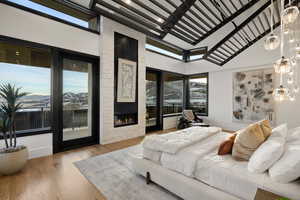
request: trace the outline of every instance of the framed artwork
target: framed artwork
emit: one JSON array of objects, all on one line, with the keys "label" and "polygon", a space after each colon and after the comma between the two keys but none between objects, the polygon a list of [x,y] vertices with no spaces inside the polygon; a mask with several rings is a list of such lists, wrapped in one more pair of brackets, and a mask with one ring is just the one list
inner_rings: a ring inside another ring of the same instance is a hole
[{"label": "framed artwork", "polygon": [[274,99],[273,100],[274,79],[275,77],[273,68],[269,68],[267,69],[263,69],[247,71],[233,73],[233,121],[239,122],[250,123],[258,121],[264,119],[268,119],[272,122],[276,121],[275,120]]},{"label": "framed artwork", "polygon": [[128,60],[119,58],[118,61],[118,75],[117,94],[117,102],[124,102],[131,103],[135,102],[136,98],[136,70],[137,66],[136,62],[135,62]]}]

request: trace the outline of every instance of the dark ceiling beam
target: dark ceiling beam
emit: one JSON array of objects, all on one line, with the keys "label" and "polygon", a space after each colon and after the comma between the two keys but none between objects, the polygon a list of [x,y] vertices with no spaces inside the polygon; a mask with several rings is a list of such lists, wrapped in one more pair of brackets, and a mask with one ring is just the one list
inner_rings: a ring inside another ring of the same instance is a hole
[{"label": "dark ceiling beam", "polygon": [[[263,34],[262,34],[250,42],[245,46],[238,51],[226,60],[220,64],[222,65],[222,66],[231,60],[238,55],[251,46],[256,43],[256,42],[264,37],[271,32],[271,29],[266,30]],[[280,24],[278,21],[273,27],[274,29],[280,25]]]},{"label": "dark ceiling beam", "polygon": [[245,11],[252,7],[254,5],[258,2],[260,1],[258,0],[252,0],[238,10],[230,16],[224,20],[212,29],[206,33],[194,43],[198,44],[205,39],[218,30],[228,23],[230,22]]},{"label": "dark ceiling beam", "polygon": [[217,61],[212,59],[208,57],[207,57],[203,58],[203,59],[208,61],[214,64],[221,66],[221,63],[223,62],[217,62]]},{"label": "dark ceiling beam", "polygon": [[265,33],[266,29],[263,23],[262,24],[262,20],[259,14],[257,17],[262,28],[263,28],[263,29]]},{"label": "dark ceiling beam", "polygon": [[[233,41],[229,40],[227,41],[238,50],[240,49]],[[235,53],[236,51],[232,49]]]},{"label": "dark ceiling beam", "polygon": [[124,10],[118,8],[114,6],[109,3],[105,2],[101,0],[96,0],[96,3],[115,12],[119,14],[144,26],[148,28],[161,34],[162,32],[163,31],[159,29],[154,25],[152,25],[152,24],[145,21],[140,18],[129,13]]},{"label": "dark ceiling beam", "polygon": [[252,22],[255,28],[258,33],[258,34],[262,34],[262,33],[258,27],[255,21],[255,20],[254,18]]},{"label": "dark ceiling beam", "polygon": [[219,25],[218,24],[218,23],[211,18],[207,13],[206,15],[206,11],[205,13],[203,9],[201,9],[196,3],[192,6],[195,7],[198,12],[199,12],[206,18],[215,26]]},{"label": "dark ceiling beam", "polygon": [[158,38],[159,40],[158,35],[157,35],[144,28],[133,23],[123,17],[121,17],[117,15],[111,13],[106,10],[103,9],[96,6],[92,9],[101,15],[105,17],[109,18],[119,23],[129,27],[137,31],[145,34],[149,36],[154,38]]},{"label": "dark ceiling beam", "polygon": [[131,6],[123,1],[124,0],[111,0],[114,2],[122,6],[136,14],[139,15],[153,23],[157,24],[157,25],[161,26],[162,23],[161,23],[157,21],[159,20],[155,19],[147,14],[132,6]]},{"label": "dark ceiling beam", "polygon": [[[269,0],[258,9],[250,16],[245,20],[238,26],[225,37],[221,40],[213,47],[211,48],[205,56],[209,56],[209,55],[221,46],[228,40],[237,33],[242,30],[243,30],[244,27],[261,13],[271,4],[271,0]],[[252,42],[248,42],[247,46]],[[245,47],[241,48],[244,49]],[[241,50],[242,49],[238,50],[241,51]],[[223,63],[225,63],[224,61]]]},{"label": "dark ceiling beam", "polygon": [[[209,23],[198,14],[191,8],[193,7],[195,7],[195,2],[190,9],[188,11],[186,14],[187,16],[189,12],[190,13],[202,23],[208,28],[211,29],[212,27]],[[196,23],[194,22],[196,24],[200,27],[207,32],[208,30],[201,25],[197,22]],[[184,2],[184,0],[181,0],[181,2]]]},{"label": "dark ceiling beam", "polygon": [[[163,32],[165,33],[161,34],[161,38],[163,38],[167,35],[166,34],[170,32],[170,31],[180,20],[191,7],[195,2],[197,0],[187,0],[178,7],[176,9],[166,20],[163,24],[161,28],[165,31]],[[152,3],[153,0],[151,0]]]},{"label": "dark ceiling beam", "polygon": [[222,20],[208,5],[204,2],[206,1],[201,0],[197,1],[200,2],[213,16],[220,22],[222,22]]}]

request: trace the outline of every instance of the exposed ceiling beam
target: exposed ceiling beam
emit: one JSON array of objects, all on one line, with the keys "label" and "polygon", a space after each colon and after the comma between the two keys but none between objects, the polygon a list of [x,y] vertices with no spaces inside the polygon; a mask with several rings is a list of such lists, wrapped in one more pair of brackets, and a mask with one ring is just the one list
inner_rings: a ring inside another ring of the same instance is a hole
[{"label": "exposed ceiling beam", "polygon": [[[244,21],[239,25],[235,27],[236,28],[232,31],[225,37],[220,41],[213,47],[211,48],[205,56],[205,57],[209,57],[213,52],[221,46],[228,40],[237,33],[242,30],[243,31],[245,26],[260,14],[271,4],[271,0],[269,0],[264,4],[250,16]],[[245,46],[238,51],[241,51],[253,41],[249,41],[246,46]],[[222,62],[222,65],[229,61],[225,60],[227,61]],[[256,41],[256,39],[252,40],[255,41]],[[233,57],[235,54],[232,56]],[[273,0],[275,1],[277,0]]]},{"label": "exposed ceiling beam", "polygon": [[161,38],[164,38],[178,22],[185,14],[191,7],[195,2],[197,0],[186,0],[178,7],[176,9],[166,20],[163,24],[161,28],[165,31],[163,32],[165,33],[161,34]]},{"label": "exposed ceiling beam", "polygon": [[197,44],[204,40],[205,39],[218,30],[228,23],[230,22],[245,11],[252,7],[254,5],[258,2],[260,1],[258,0],[251,0],[245,5],[239,9],[234,13],[228,17],[212,29],[208,32],[204,34],[200,39],[195,42]]}]

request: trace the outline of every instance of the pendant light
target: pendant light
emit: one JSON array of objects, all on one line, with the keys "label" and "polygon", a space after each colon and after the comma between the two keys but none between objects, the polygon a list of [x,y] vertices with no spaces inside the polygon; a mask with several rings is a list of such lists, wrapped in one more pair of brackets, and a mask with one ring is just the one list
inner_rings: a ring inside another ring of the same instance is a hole
[{"label": "pendant light", "polygon": [[280,44],[280,40],[278,36],[273,33],[273,9],[274,5],[273,4],[273,0],[272,0],[271,9],[271,14],[270,18],[271,24],[271,34],[267,37],[265,41],[265,45],[264,45],[266,50],[272,50],[276,49],[279,45]]},{"label": "pendant light", "polygon": [[285,9],[284,10],[282,14],[282,22],[285,24],[290,24],[294,22],[297,18],[299,14],[299,10],[297,6],[291,6],[291,0],[289,0],[289,6]]}]

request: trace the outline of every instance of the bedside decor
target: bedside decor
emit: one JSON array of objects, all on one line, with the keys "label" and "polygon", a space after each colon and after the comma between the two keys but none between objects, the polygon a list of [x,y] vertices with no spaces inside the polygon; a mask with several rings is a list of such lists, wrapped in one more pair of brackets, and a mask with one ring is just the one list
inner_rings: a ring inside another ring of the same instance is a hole
[{"label": "bedside decor", "polygon": [[119,58],[118,61],[118,77],[117,96],[117,101],[120,102],[135,102],[136,80],[136,62],[135,62],[128,60]]}]

